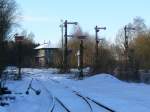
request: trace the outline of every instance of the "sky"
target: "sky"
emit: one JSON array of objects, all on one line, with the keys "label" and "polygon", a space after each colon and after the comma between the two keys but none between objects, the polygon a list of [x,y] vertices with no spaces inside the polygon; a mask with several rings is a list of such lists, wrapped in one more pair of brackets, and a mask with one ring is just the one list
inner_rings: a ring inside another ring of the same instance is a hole
[{"label": "sky", "polygon": [[[150,16],[149,14],[150,10],[149,5],[150,7],[150,0],[16,0],[18,4],[19,10],[22,14],[20,15],[22,19],[20,20],[21,28],[26,30],[29,32],[33,32],[35,35],[34,41],[41,43],[50,41],[54,44],[58,43],[61,39],[61,30],[59,26],[61,24],[61,20],[65,20],[78,22],[83,31],[86,32],[91,33],[89,34],[94,35],[94,28],[96,25],[101,26],[106,26],[106,31],[100,31],[99,33],[99,37],[105,37],[107,41],[114,42],[117,33],[119,29],[130,22],[132,22],[133,18],[137,17],[138,16],[142,17],[147,25],[150,26]],[[73,26],[69,24],[69,32],[70,34],[73,30]]]}]

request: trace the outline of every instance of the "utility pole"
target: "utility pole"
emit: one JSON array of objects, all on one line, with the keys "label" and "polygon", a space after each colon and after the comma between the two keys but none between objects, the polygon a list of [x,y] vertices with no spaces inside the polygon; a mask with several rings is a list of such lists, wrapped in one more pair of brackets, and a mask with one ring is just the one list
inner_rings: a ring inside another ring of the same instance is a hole
[{"label": "utility pole", "polygon": [[124,77],[127,81],[129,79],[129,75],[132,74],[133,76],[133,67],[132,70],[129,66],[129,40],[127,39],[129,39],[127,35],[127,31],[128,32],[132,30],[134,30],[136,29],[131,27],[125,26],[124,29],[125,40],[124,45],[125,50],[124,51],[124,64],[123,75],[123,79]]},{"label": "utility pole", "polygon": [[64,72],[67,72],[68,70],[68,59],[67,61],[68,57],[68,47],[67,46],[68,42],[67,37],[69,37],[67,33],[68,24],[78,25],[77,24],[77,22],[69,22],[66,20],[65,19],[64,25],[65,29],[65,33],[64,38],[65,36],[64,50],[64,61],[63,66]]},{"label": "utility pole", "polygon": [[18,49],[18,73],[16,77],[17,80],[21,79],[21,75],[22,61],[22,42],[24,38],[24,36],[20,36],[16,35],[15,38],[15,42],[16,42],[18,46],[17,45]]},{"label": "utility pole", "polygon": [[79,55],[79,73],[80,71],[79,78],[81,78],[82,80],[83,76],[83,57],[84,51],[83,40],[87,39],[86,38],[86,36],[80,36],[76,37],[80,40],[80,45],[79,52],[78,57]]},{"label": "utility pole", "polygon": [[61,32],[62,44],[62,50],[64,47],[64,38],[63,40],[64,35],[63,32],[64,34],[63,27],[64,27],[63,20],[61,20],[61,23],[59,27],[61,28]]},{"label": "utility pole", "polygon": [[98,32],[101,30],[106,30],[106,27],[100,27],[96,26],[95,29],[95,43],[96,41],[95,46],[95,68],[96,70],[98,66],[97,61],[98,63],[98,57],[99,55],[98,50],[98,46],[100,39],[98,37]]},{"label": "utility pole", "polygon": [[79,66],[80,70],[80,76],[78,77],[82,78],[83,76],[83,40],[81,40],[80,43],[80,68]]},{"label": "utility pole", "polygon": [[124,52],[125,58],[125,70],[127,70],[128,66],[128,65],[129,61],[128,63],[129,55],[128,56],[129,51],[128,38],[127,33],[128,31],[135,30],[135,28],[133,28],[125,26],[124,28],[125,38],[124,46],[125,48]]},{"label": "utility pole", "polygon": [[62,65],[64,61],[64,24],[62,19],[61,22],[61,23],[59,27],[61,28],[61,34],[62,46],[62,63],[61,61]]},{"label": "utility pole", "polygon": [[63,66],[65,73],[67,69],[67,58],[68,54],[67,41],[67,21],[66,19],[64,23],[65,31],[65,36],[64,34],[65,39],[64,50],[64,61]]},{"label": "utility pole", "polygon": [[127,30],[127,26],[124,27],[125,39],[124,45],[125,49],[124,51],[125,59],[125,71],[127,71],[128,63],[128,41]]}]

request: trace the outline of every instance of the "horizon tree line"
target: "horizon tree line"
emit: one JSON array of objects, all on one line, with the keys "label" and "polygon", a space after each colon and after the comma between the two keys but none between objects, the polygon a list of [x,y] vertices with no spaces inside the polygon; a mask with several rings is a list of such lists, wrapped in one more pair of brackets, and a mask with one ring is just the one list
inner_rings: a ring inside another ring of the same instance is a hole
[{"label": "horizon tree line", "polygon": [[[120,29],[116,37],[116,42],[114,43],[113,44],[105,40],[101,41],[99,44],[98,49],[99,53],[97,61],[98,68],[97,73],[109,73],[113,74],[116,69],[117,69],[120,78],[123,79],[127,79],[131,77],[134,79],[138,78],[137,74],[136,70],[137,71],[141,69],[146,69],[146,70],[150,69],[150,30],[142,18],[138,17],[135,17],[131,23],[127,24],[127,26],[133,27],[137,30],[134,32],[128,32],[129,40],[129,51],[128,55],[129,67],[131,68],[135,68],[135,73],[131,73],[135,76],[131,76],[126,77],[122,76],[123,72],[124,60],[124,38],[125,40],[123,29]],[[16,0],[0,0],[0,78],[1,78],[3,70],[9,65],[17,65],[17,54],[16,43],[13,41],[8,40],[13,36],[11,32],[16,24],[17,24],[16,20],[18,19],[17,17],[19,13],[18,12],[17,5],[15,1]],[[68,58],[70,68],[77,68],[77,52],[79,49],[79,41],[76,37],[79,35],[84,35],[88,38],[84,41],[84,46],[83,63],[84,67],[90,67],[91,69],[91,74],[95,74],[96,73],[92,73],[92,69],[96,66],[94,65],[95,55],[95,43],[94,36],[86,32],[83,32],[79,25],[78,28],[72,32],[72,35],[74,35],[74,38],[70,38],[68,41],[68,47],[71,51]],[[33,67],[34,65],[34,56],[36,55],[34,51],[34,47],[38,45],[38,44],[33,41],[35,40],[32,40],[33,35],[32,34],[24,33],[26,32],[22,33],[26,38],[24,39],[23,46],[23,51],[25,51],[21,54],[23,57],[23,67]],[[60,67],[61,69],[63,62],[63,54],[62,56],[63,51],[61,48],[55,60],[57,62],[56,67]]]}]

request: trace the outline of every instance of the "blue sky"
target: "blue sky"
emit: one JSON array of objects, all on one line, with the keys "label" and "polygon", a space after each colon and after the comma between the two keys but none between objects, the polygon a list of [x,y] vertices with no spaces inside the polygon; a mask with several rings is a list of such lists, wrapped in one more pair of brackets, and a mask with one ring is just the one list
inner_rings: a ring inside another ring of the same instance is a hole
[{"label": "blue sky", "polygon": [[[80,25],[83,30],[83,31],[88,32],[93,35],[94,35],[94,27],[97,25],[102,26],[106,26],[108,30],[99,32],[99,36],[106,37],[107,40],[112,41],[113,41],[119,29],[130,22],[131,22],[134,17],[139,16],[146,20],[145,21],[147,25],[150,25],[150,16],[149,14],[150,10],[149,5],[150,7],[150,1],[148,0],[16,0],[18,4],[23,18],[21,22],[22,27],[28,31],[32,31],[35,35],[35,39],[37,43],[38,42],[43,43],[45,39],[45,41],[49,41],[49,40],[53,43],[57,43],[61,38],[61,34],[59,26],[61,22],[60,21],[61,19],[71,21],[77,21]],[[72,29],[71,25],[68,29]]]}]

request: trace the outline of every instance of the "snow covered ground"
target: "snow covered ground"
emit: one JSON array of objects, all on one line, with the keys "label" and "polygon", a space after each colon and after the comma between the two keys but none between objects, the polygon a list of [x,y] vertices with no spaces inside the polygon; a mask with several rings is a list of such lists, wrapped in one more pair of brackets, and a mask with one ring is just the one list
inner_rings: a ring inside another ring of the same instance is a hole
[{"label": "snow covered ground", "polygon": [[[23,80],[21,81],[10,81],[12,80],[7,81],[7,85],[13,92],[12,96],[16,96],[16,99],[11,101],[9,106],[1,107],[0,108],[0,112],[50,112],[50,109],[53,108],[54,103],[56,104],[56,107],[54,108],[54,112],[67,112],[60,105],[57,101],[54,102],[54,99],[57,98],[72,112],[91,112],[91,111],[87,103],[82,99],[76,96],[72,91],[73,90],[78,91],[81,95],[89,97],[114,110],[117,112],[149,112],[150,108],[150,85],[148,85],[140,83],[141,84],[123,82],[110,75],[106,74],[100,74],[92,77],[86,78],[83,80],[78,80],[70,79],[70,75],[74,75],[72,74],[56,74],[57,70],[58,69],[23,69],[23,75],[24,73]],[[32,83],[32,87],[37,90],[41,89],[41,93],[40,95],[36,95],[32,90],[29,91],[29,95],[26,95],[25,93],[31,80],[31,76],[34,79]],[[100,108],[93,103],[91,101],[92,109],[93,107],[93,112],[108,112],[104,109]]]}]

